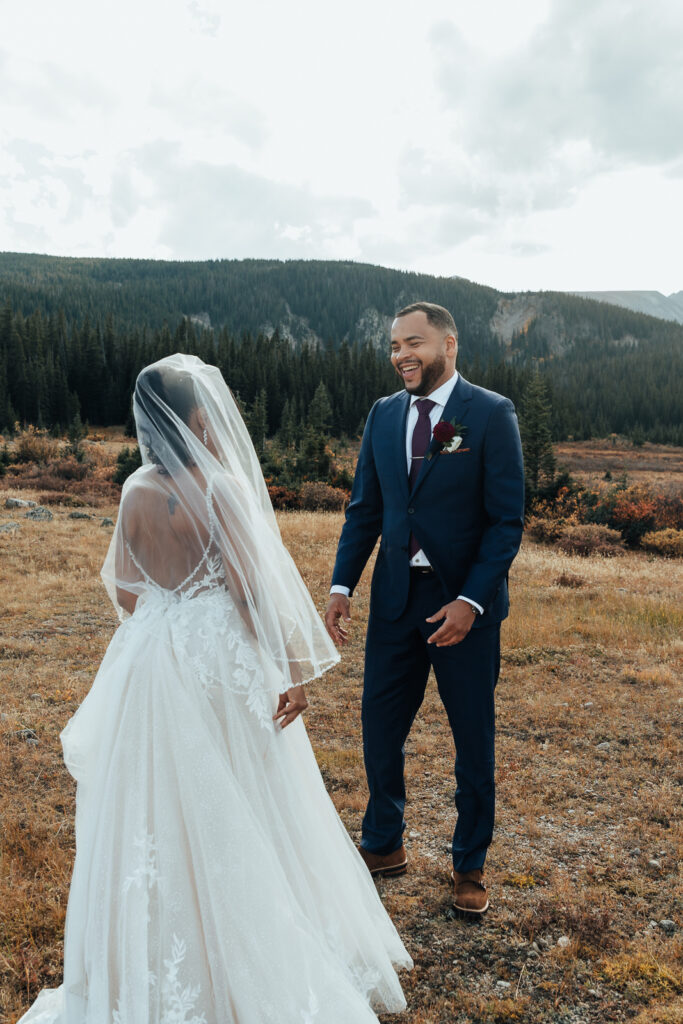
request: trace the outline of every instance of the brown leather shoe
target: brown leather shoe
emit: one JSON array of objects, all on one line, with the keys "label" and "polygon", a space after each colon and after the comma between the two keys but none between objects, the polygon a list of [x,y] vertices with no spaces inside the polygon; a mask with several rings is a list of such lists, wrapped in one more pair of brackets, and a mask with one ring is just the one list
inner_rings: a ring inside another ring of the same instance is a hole
[{"label": "brown leather shoe", "polygon": [[372,853],[359,846],[358,851],[372,876],[395,877],[404,874],[407,869],[407,853],[403,844],[398,850],[386,855],[380,855]]},{"label": "brown leather shoe", "polygon": [[483,882],[483,869],[479,868],[463,873],[452,871],[451,875],[454,885],[454,891],[453,908],[463,913],[475,916],[483,915],[489,907],[486,887]]}]

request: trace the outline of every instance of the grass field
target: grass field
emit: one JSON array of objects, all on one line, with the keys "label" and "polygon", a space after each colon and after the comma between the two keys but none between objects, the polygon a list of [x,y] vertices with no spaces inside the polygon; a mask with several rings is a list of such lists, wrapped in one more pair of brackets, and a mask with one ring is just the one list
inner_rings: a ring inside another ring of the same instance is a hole
[{"label": "grass field", "polygon": [[[403,980],[409,1009],[393,1019],[398,1024],[501,1024],[508,1021],[571,1023],[635,1020],[640,1024],[683,1023],[682,752],[683,693],[681,686],[683,565],[635,552],[606,560],[572,558],[526,542],[512,572],[512,613],[504,628],[503,668],[498,690],[498,823],[487,871],[493,907],[480,924],[456,920],[449,906],[448,850],[454,819],[452,742],[433,682],[409,741],[407,761],[409,874],[379,883],[381,895],[417,965]],[[53,522],[26,521],[19,510],[0,509],[0,526],[12,518],[21,528],[0,535],[0,736],[2,863],[0,874],[0,1021],[14,1022],[42,986],[59,984],[63,922],[74,850],[74,784],[62,764],[59,733],[85,695],[117,622],[97,576],[112,529],[99,524],[102,516],[117,514],[114,506],[89,509],[97,518],[73,520],[67,507],[53,506]],[[357,839],[365,798],[359,722],[363,648],[369,576],[357,590],[351,640],[338,667],[309,689],[308,727],[327,787],[351,835]],[[324,608],[341,516],[291,512],[280,517],[281,531],[318,605]]]},{"label": "grass field", "polygon": [[666,493],[683,493],[683,448],[649,443],[636,447],[622,439],[614,439],[579,442],[565,442],[555,445],[555,453],[558,464],[567,469],[583,483],[597,483],[607,471],[614,479],[625,473],[632,484],[647,484]]}]

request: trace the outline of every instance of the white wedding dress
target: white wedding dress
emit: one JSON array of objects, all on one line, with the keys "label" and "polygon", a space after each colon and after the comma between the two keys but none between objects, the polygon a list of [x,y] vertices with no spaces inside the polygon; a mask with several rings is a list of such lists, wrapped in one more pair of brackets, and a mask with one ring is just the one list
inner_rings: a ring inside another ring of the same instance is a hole
[{"label": "white wedding dress", "polygon": [[[226,569],[212,486],[206,488],[207,528],[189,571],[179,582],[154,580],[125,532],[126,508],[135,507],[133,496],[151,481],[171,514],[170,483],[147,464],[124,491],[117,545],[126,544],[130,579],[136,574],[136,607],[115,633],[89,694],[62,733],[65,762],[77,782],[76,855],[66,919],[63,986],[55,990],[43,990],[20,1024],[362,1024],[376,1021],[375,1011],[401,1011],[406,1005],[394,966],[411,967],[410,959],[377,894],[375,886],[326,793],[301,717],[284,729],[272,721],[278,694],[287,688],[281,668],[251,630]],[[164,516],[158,511],[154,522],[172,565],[174,535],[164,536]]]}]

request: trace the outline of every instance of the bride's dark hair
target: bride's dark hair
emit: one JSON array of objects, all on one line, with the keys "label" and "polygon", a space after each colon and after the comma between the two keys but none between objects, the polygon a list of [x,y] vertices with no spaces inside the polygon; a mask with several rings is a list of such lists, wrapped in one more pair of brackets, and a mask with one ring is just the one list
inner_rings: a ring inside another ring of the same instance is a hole
[{"label": "bride's dark hair", "polygon": [[168,473],[179,464],[186,467],[192,465],[194,461],[182,431],[180,424],[188,425],[191,414],[198,407],[191,375],[175,372],[167,368],[163,373],[158,368],[146,368],[137,378],[134,397],[134,409],[140,444],[145,446],[150,461],[158,466],[161,472]]}]

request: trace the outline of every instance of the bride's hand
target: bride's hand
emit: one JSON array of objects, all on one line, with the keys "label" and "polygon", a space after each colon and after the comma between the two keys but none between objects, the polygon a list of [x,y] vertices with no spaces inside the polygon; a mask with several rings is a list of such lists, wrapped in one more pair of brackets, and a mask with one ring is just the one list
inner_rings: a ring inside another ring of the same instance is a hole
[{"label": "bride's hand", "polygon": [[290,687],[285,693],[280,694],[277,711],[273,717],[274,721],[281,720],[281,727],[284,728],[292,722],[308,707],[308,703],[303,686],[298,685]]}]

